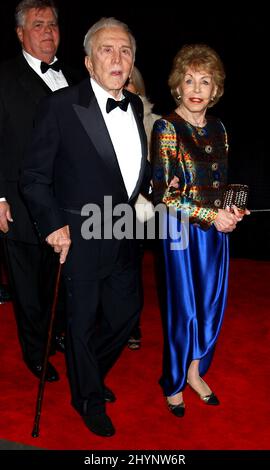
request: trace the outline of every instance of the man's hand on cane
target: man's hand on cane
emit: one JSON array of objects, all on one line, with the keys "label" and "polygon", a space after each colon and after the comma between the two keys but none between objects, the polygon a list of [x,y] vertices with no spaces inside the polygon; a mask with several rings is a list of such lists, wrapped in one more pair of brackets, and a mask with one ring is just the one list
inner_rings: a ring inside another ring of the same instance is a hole
[{"label": "man's hand on cane", "polygon": [[68,225],[65,226],[53,232],[49,235],[47,236],[46,241],[49,245],[53,247],[54,251],[60,255],[59,261],[62,265],[65,262],[71,243],[69,227]]}]

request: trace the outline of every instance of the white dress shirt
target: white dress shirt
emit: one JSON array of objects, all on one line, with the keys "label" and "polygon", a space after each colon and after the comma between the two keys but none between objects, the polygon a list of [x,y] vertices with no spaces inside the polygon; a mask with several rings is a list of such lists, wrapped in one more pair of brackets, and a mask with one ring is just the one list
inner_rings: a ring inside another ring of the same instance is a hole
[{"label": "white dress shirt", "polygon": [[112,97],[112,95],[102,88],[95,80],[91,78],[91,84],[100,108],[115,151],[120,169],[128,195],[130,198],[137,183],[141,166],[142,156],[142,148],[138,129],[131,105],[129,104],[126,112],[117,107],[108,114],[106,110],[107,99]]},{"label": "white dress shirt", "polygon": [[[60,71],[56,71],[50,68],[43,74],[40,67],[41,61],[28,53],[23,49],[23,54],[30,67],[37,73],[51,90],[54,91],[69,86],[61,70]],[[56,56],[52,63],[56,62],[57,59]]]}]

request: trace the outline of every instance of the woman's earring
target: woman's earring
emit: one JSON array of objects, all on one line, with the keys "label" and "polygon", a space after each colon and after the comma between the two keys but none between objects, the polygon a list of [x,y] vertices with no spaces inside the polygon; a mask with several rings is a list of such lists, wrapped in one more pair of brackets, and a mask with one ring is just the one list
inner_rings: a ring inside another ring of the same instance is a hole
[{"label": "woman's earring", "polygon": [[179,101],[181,99],[181,95],[179,95],[175,98]]}]

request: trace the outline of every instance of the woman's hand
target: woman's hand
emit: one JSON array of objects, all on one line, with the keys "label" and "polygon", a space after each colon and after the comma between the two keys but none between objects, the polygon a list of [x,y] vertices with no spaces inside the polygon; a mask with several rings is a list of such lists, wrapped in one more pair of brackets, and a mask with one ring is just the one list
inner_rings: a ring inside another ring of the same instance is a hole
[{"label": "woman's hand", "polygon": [[238,209],[234,204],[231,208],[231,212],[238,218],[238,222],[242,220],[245,215],[250,215],[250,211],[248,209],[242,210]]},{"label": "woman's hand", "polygon": [[216,218],[214,222],[214,224],[217,230],[224,233],[228,233],[233,231],[236,227],[237,223],[238,222],[243,219],[242,218],[234,213],[233,214],[228,206],[226,209],[218,209],[218,213]]}]

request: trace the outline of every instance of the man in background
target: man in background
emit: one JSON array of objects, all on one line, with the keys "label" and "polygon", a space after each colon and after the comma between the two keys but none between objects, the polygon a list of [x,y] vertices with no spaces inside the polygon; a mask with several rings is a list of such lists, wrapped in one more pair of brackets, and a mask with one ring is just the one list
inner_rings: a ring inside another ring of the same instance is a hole
[{"label": "man in background", "polygon": [[[0,231],[4,234],[8,268],[18,328],[18,332],[25,362],[32,373],[37,377],[41,376],[44,351],[46,342],[49,313],[52,300],[57,261],[49,247],[40,241],[38,233],[32,221],[18,186],[18,181],[32,130],[36,106],[42,98],[61,88],[69,86],[73,78],[67,70],[59,64],[56,54],[59,43],[58,13],[52,0],[23,0],[17,5],[15,16],[17,36],[22,46],[22,52],[15,58],[0,65]],[[59,321],[59,330],[55,335],[55,348],[64,352],[64,345],[62,333],[63,322]],[[46,380],[55,381],[60,378],[54,367],[49,362]]]}]

